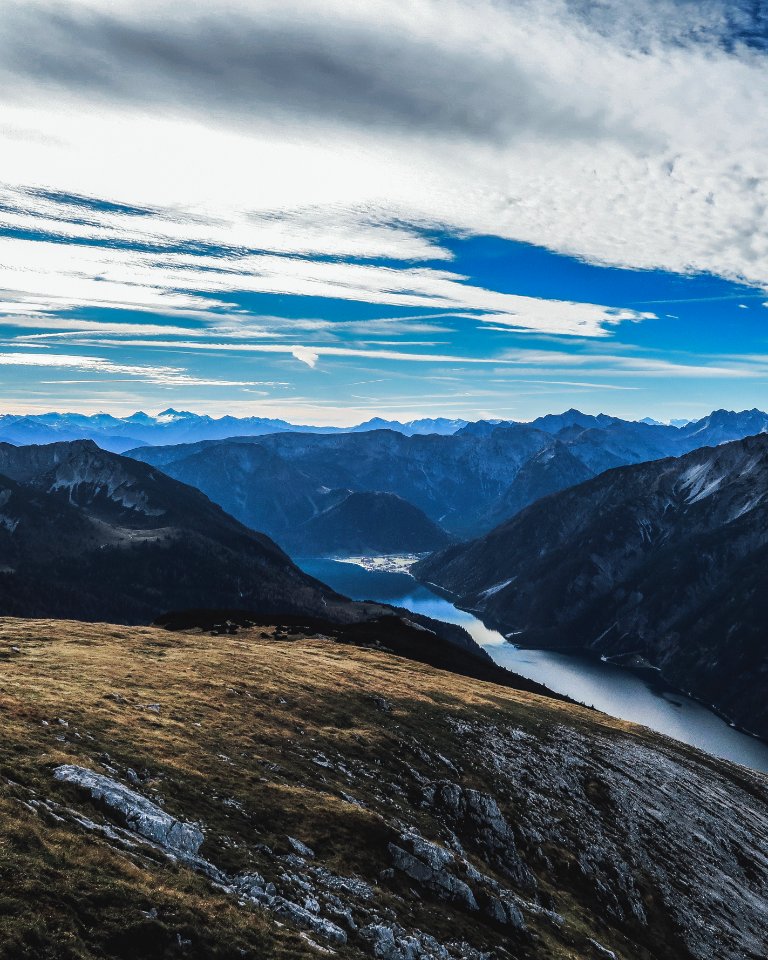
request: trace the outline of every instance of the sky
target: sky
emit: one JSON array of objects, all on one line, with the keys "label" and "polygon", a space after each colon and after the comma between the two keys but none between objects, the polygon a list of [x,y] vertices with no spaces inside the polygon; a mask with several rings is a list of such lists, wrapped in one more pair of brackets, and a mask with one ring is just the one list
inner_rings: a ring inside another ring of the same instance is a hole
[{"label": "sky", "polygon": [[301,423],[349,424],[376,416],[406,420],[424,416],[525,419],[569,407],[627,417],[695,418],[715,408],[768,408],[768,0],[217,0],[195,5],[169,0],[0,0],[0,407],[6,412],[159,410],[171,406],[203,413],[281,417]]}]

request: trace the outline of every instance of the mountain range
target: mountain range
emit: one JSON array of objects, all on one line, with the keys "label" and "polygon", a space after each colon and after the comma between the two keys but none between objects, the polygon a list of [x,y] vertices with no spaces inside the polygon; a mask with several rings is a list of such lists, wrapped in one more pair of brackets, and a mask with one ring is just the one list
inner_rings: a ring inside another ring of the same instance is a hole
[{"label": "mountain range", "polygon": [[[104,413],[89,415],[76,413],[0,414],[0,441],[21,445],[85,439],[92,439],[105,449],[120,453],[141,445],[187,443],[232,437],[257,436],[282,432],[329,434],[368,432],[373,430],[390,429],[407,436],[434,434],[451,435],[467,427],[483,430],[511,421],[494,420],[471,423],[463,419],[423,418],[404,422],[374,417],[365,422],[349,427],[297,425],[281,419],[258,417],[212,416],[169,408],[155,415],[139,411],[123,418]],[[555,434],[565,426],[607,426],[615,422],[629,423],[604,414],[593,416],[571,410],[562,414],[546,415],[531,422],[531,426]],[[755,410],[738,414],[726,413],[725,433],[732,431],[734,418],[752,419],[752,428],[741,434],[761,432],[768,421],[767,415]],[[667,430],[686,429],[690,421],[672,420]],[[641,423],[654,426],[665,426],[646,417]]]},{"label": "mountain range", "polygon": [[[679,429],[568,413],[538,424],[468,424],[452,435],[405,436],[387,429],[334,435],[292,433],[141,449],[128,458],[104,451],[91,441],[24,447],[0,444],[0,609],[7,614],[149,622],[165,611],[194,607],[311,616],[340,621],[403,615],[381,605],[355,605],[300,571],[282,549],[304,556],[435,551],[415,572],[529,645],[579,649],[651,665],[672,683],[713,705],[737,724],[768,735],[768,714],[759,694],[768,670],[760,637],[768,612],[763,606],[760,571],[768,553],[768,433],[721,444],[729,433],[761,426],[764,414],[719,412]],[[594,472],[607,463],[660,453],[674,438],[676,450],[713,438],[718,446]],[[473,530],[481,534],[469,543],[449,545]],[[450,641],[472,646],[466,637]]]},{"label": "mountain range", "polygon": [[467,421],[441,418],[426,418],[403,423],[376,418],[352,427],[321,427],[293,424],[281,419],[225,416],[217,418],[169,408],[154,416],[141,411],[123,418],[104,413],[85,415],[76,413],[0,414],[0,441],[23,445],[82,439],[92,439],[105,449],[120,453],[142,444],[195,442],[200,440],[242,436],[261,435],[279,432],[337,433],[356,432],[386,428],[410,435],[431,433],[450,434],[466,425]]},{"label": "mountain range", "polygon": [[593,479],[539,500],[479,539],[446,549],[418,563],[412,570],[418,578],[452,593],[461,605],[470,608],[522,645],[594,652],[624,662],[647,664],[676,686],[712,705],[742,727],[768,737],[768,649],[764,635],[768,616],[768,436],[764,434],[714,447],[702,448],[684,456],[610,470]]},{"label": "mountain range", "polygon": [[[356,553],[364,541],[380,552],[421,552],[421,536],[414,535],[429,523],[439,528],[433,535],[465,540],[482,534],[541,497],[572,486],[615,466],[680,455],[701,446],[768,430],[768,415],[755,410],[738,413],[720,411],[680,428],[583,414],[573,410],[525,424],[478,422],[467,424],[451,435],[406,435],[389,429],[328,435],[284,432],[264,436],[136,448],[127,454],[158,467],[172,476],[199,489],[246,525],[264,531],[293,555]],[[401,533],[377,545],[360,526],[364,511],[337,511],[337,505],[352,493],[394,495],[399,501],[388,500],[388,528]],[[337,512],[332,537],[322,518],[330,509]]]}]

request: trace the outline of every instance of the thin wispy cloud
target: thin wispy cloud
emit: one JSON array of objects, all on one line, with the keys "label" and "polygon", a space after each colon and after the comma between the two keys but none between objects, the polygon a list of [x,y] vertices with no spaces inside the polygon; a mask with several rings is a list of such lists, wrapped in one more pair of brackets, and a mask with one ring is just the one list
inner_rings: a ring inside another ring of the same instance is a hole
[{"label": "thin wispy cloud", "polygon": [[166,252],[161,254],[88,245],[0,238],[0,287],[18,312],[28,303],[33,310],[47,294],[46,310],[94,306],[157,312],[172,316],[212,316],[216,310],[233,310],[233,304],[224,298],[235,293],[290,295],[396,306],[478,311],[476,318],[522,330],[534,330],[565,335],[604,336],[611,325],[651,318],[654,314],[593,304],[533,298],[504,293],[472,285],[465,276],[449,271],[419,267],[395,269],[387,266],[264,255],[202,255]]},{"label": "thin wispy cloud", "polygon": [[29,354],[14,352],[0,353],[0,366],[28,368],[47,368],[82,371],[98,374],[124,374],[144,380],[148,383],[181,386],[204,386],[239,387],[260,385],[258,381],[234,381],[214,379],[207,379],[191,376],[183,369],[175,367],[116,363],[105,358],[58,354]]},{"label": "thin wispy cloud", "polygon": [[260,344],[226,343],[210,341],[200,342],[141,340],[116,341],[107,338],[94,340],[83,338],[78,343],[84,346],[126,346],[143,348],[236,353],[289,354],[308,366],[315,367],[320,357],[341,357],[437,364],[487,364],[516,362],[502,358],[474,357],[449,354],[408,352],[403,350],[373,349],[321,345],[311,346],[288,344]]}]

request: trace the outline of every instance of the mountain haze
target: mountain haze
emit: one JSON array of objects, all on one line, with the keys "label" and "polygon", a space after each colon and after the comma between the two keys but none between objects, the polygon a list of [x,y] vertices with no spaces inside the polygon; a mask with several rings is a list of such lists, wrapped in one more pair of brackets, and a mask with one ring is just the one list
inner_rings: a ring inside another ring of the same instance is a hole
[{"label": "mountain haze", "polygon": [[105,449],[121,453],[140,444],[182,443],[239,436],[255,436],[279,432],[337,433],[342,432],[358,432],[382,428],[393,429],[406,435],[430,433],[450,434],[466,425],[466,421],[428,418],[403,423],[376,418],[349,428],[298,426],[281,419],[225,416],[217,418],[169,408],[154,416],[140,411],[124,418],[103,413],[91,415],[72,413],[54,413],[21,415],[7,414],[0,415],[0,441],[24,445],[83,439],[92,439]]},{"label": "mountain haze", "polygon": [[[702,445],[743,437],[747,433],[768,429],[768,416],[757,411],[734,413],[720,411],[682,428],[622,420],[602,415],[593,417],[572,409],[561,415],[544,417],[529,424],[480,422],[468,424],[450,435],[405,435],[389,429],[327,435],[285,432],[259,437],[244,437],[169,446],[141,447],[128,453],[201,490],[244,523],[264,531],[293,554],[306,554],[319,545],[307,535],[315,519],[350,493],[394,494],[454,538],[465,539],[481,535],[539,498],[574,485],[613,467],[680,455]],[[359,531],[339,523],[333,550],[357,551]],[[394,552],[412,549],[402,540]]]}]

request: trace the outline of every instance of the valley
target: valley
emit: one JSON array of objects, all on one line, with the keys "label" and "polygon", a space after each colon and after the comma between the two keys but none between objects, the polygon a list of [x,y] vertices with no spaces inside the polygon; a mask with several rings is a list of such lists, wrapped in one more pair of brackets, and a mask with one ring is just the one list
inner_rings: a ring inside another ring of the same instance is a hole
[{"label": "valley", "polygon": [[768,743],[736,729],[712,710],[663,682],[654,671],[637,671],[602,660],[596,655],[517,647],[470,612],[463,610],[417,581],[407,571],[416,559],[411,557],[398,564],[382,562],[383,558],[327,559],[298,559],[302,569],[344,594],[358,600],[373,600],[408,609],[437,621],[459,624],[502,667],[583,704],[594,707],[610,716],[640,724],[713,755],[768,773]]},{"label": "valley", "polygon": [[[510,458],[509,436],[528,444],[532,433],[490,424],[469,424],[452,435],[406,436],[379,430],[334,436],[290,434],[198,445],[190,456],[186,445],[143,449],[161,468],[104,451],[91,441],[19,447],[0,443],[0,477],[5,476],[0,517],[0,595],[5,613],[147,622],[171,612],[199,608],[319,617],[350,623],[411,612],[450,643],[458,643],[545,687],[749,765],[764,767],[762,748],[675,691],[684,690],[750,731],[762,732],[760,697],[735,695],[745,656],[763,671],[765,661],[753,636],[760,624],[757,556],[765,543],[762,531],[765,435],[605,473],[535,501],[480,539],[463,543],[398,494],[317,486],[320,468],[330,482],[372,485],[394,457],[388,478],[424,492],[441,521],[457,495],[466,500],[489,465],[475,454],[496,449],[494,470],[518,469],[518,491],[528,489],[537,463],[556,463],[564,438],[597,433],[627,428],[620,421],[570,412],[542,419],[535,431],[558,435],[549,460],[539,452],[519,469]],[[674,639],[652,640],[654,610],[683,613],[684,605],[663,599],[691,536],[708,538],[684,571],[702,581],[685,587],[691,597],[685,636],[710,629],[712,653],[686,661]],[[716,684],[706,683],[706,660],[717,656],[717,623],[696,612],[705,589],[740,589],[742,615],[731,624],[732,672],[721,664]],[[294,564],[275,542],[223,512],[202,494],[203,489],[223,504],[242,494],[240,515],[294,533],[287,539],[292,556],[379,557],[356,568],[329,561]],[[511,507],[510,495],[483,481],[489,516]],[[711,415],[703,432],[735,430],[753,417]],[[408,551],[400,576],[387,569],[388,557]],[[631,587],[625,571],[641,570],[647,586]],[[446,473],[438,454],[449,450],[456,469]],[[665,585],[655,570],[661,559],[670,566]],[[547,558],[537,566],[529,552],[544,549]],[[502,634],[525,645],[524,652],[502,641]],[[741,567],[746,571],[732,588],[728,578]],[[43,579],[50,584],[44,595],[34,585]],[[205,462],[204,478],[190,467]],[[537,578],[544,585],[526,593]]]},{"label": "valley", "polygon": [[432,555],[414,565],[413,572],[421,580],[437,584],[507,635],[514,633],[525,646],[558,650],[587,651],[623,662],[626,658],[647,663],[677,688],[688,691],[749,732],[768,736],[768,715],[764,693],[768,669],[765,648],[766,596],[764,585],[765,556],[768,549],[768,437],[761,435],[697,450],[684,456],[610,470],[587,482],[542,499],[485,536]]}]

